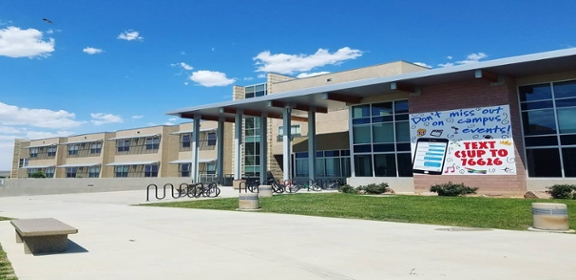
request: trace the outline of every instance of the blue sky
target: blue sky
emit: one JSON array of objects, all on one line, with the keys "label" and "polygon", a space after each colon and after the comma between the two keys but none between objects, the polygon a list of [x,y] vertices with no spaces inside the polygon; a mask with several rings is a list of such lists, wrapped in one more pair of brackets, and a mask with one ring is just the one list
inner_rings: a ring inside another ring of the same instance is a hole
[{"label": "blue sky", "polygon": [[381,1],[371,0],[337,1],[294,0],[288,1],[219,1],[77,0],[73,1],[1,0],[0,5],[0,170],[10,170],[14,137],[31,139],[125,129],[160,124],[175,124],[186,121],[165,116],[165,112],[173,109],[229,100],[232,95],[232,85],[249,85],[264,82],[264,73],[273,72],[300,77],[328,72],[334,72],[399,60],[422,63],[433,68],[532,53],[576,47],[575,18],[576,1],[522,1],[522,7],[515,1]]}]

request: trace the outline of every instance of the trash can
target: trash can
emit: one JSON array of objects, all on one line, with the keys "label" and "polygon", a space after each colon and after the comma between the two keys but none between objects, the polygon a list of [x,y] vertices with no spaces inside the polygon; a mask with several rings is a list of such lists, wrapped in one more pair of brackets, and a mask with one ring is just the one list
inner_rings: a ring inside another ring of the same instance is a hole
[{"label": "trash can", "polygon": [[533,224],[532,225],[533,228],[541,230],[560,231],[569,231],[569,221],[567,205],[558,203],[532,203]]},{"label": "trash can", "polygon": [[259,203],[259,198],[258,193],[244,192],[240,192],[239,195],[239,206],[238,210],[245,211],[256,211],[260,210]]},{"label": "trash can", "polygon": [[273,196],[273,192],[272,187],[271,185],[260,185],[259,188],[259,197],[271,197]]}]

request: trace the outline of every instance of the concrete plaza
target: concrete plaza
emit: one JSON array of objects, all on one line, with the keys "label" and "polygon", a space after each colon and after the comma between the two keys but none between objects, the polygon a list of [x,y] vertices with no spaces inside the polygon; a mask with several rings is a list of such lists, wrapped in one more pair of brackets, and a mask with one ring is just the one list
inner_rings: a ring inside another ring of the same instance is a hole
[{"label": "concrete plaza", "polygon": [[[35,255],[24,254],[23,245],[15,243],[14,230],[9,222],[0,222],[0,241],[20,280],[87,279],[574,279],[576,272],[576,235],[522,231],[493,230],[461,231],[442,226],[313,217],[252,212],[218,211],[174,208],[129,206],[145,202],[145,191],[137,191],[0,198],[0,216],[16,218],[56,218],[79,229],[79,233],[69,236],[68,252],[59,254]],[[222,194],[225,198],[237,196],[237,192],[225,187]]]}]

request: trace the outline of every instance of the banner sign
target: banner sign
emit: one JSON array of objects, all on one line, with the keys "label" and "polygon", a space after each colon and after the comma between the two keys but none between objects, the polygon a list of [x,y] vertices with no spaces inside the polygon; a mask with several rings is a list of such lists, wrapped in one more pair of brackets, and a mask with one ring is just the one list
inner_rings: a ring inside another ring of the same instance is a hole
[{"label": "banner sign", "polygon": [[499,106],[462,109],[415,114],[410,114],[410,130],[413,161],[413,173],[436,175],[516,175],[514,147],[512,136],[509,105],[501,105]]}]

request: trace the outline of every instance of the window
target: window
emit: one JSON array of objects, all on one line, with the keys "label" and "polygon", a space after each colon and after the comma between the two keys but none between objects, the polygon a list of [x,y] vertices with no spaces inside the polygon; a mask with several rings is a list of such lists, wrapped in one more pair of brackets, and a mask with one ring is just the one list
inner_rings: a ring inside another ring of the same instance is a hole
[{"label": "window", "polygon": [[19,168],[27,167],[28,165],[28,159],[26,158],[22,159],[19,159]]},{"label": "window", "polygon": [[181,137],[181,147],[184,148],[190,148],[191,146],[191,134],[183,134]]},{"label": "window", "polygon": [[48,178],[52,178],[54,177],[55,169],[54,167],[49,167],[45,169],[45,177]]},{"label": "window", "polygon": [[216,133],[210,132],[210,134],[209,132],[207,136],[208,140],[208,143],[206,143],[210,146],[212,146],[216,145],[216,139],[217,141]]},{"label": "window", "polygon": [[564,81],[522,86],[518,88],[526,153],[526,163],[529,177],[576,178],[576,123],[574,119],[576,112],[576,81]]},{"label": "window", "polygon": [[158,175],[158,165],[145,165],[144,172],[144,177],[157,177]]},{"label": "window", "polygon": [[190,170],[191,164],[189,163],[185,163],[187,164],[179,164],[180,177],[190,177],[191,175]]},{"label": "window", "polygon": [[[316,151],[316,177],[338,178],[343,177],[350,177],[350,154],[349,150],[329,150],[325,151]],[[308,152],[298,152],[294,154],[295,173],[295,177],[309,177],[309,159]]]},{"label": "window", "polygon": [[350,131],[352,135],[355,169],[355,176],[362,177],[412,177],[411,163],[410,142],[410,131],[408,119],[408,101],[404,100],[377,103],[354,106],[351,108],[352,128]]},{"label": "window", "polygon": [[[301,129],[300,125],[292,125],[291,128],[291,135],[294,136],[300,136],[301,134]],[[278,134],[279,136],[283,136],[284,135],[283,126],[279,126],[278,129]]]},{"label": "window", "polygon": [[89,167],[89,172],[88,177],[91,178],[99,178],[100,172],[100,166],[93,166]]},{"label": "window", "polygon": [[159,149],[160,138],[156,137],[152,137],[154,138],[146,138],[145,145],[146,143],[146,150],[155,150]]},{"label": "window", "polygon": [[118,140],[117,143],[117,152],[126,152],[130,150],[130,140],[128,139],[124,140]]},{"label": "window", "polygon": [[33,174],[37,172],[41,170],[37,168],[29,168],[28,170],[27,168],[28,177],[32,177],[32,173]]},{"label": "window", "polygon": [[37,148],[30,148],[30,158],[36,158],[38,157],[38,153],[39,149]]},{"label": "window", "polygon": [[77,171],[77,167],[67,167],[66,170],[66,178],[76,178]]},{"label": "window", "polygon": [[248,86],[244,88],[245,90],[245,97],[246,99],[251,98],[258,97],[262,96],[267,95],[267,84],[265,83],[263,84],[261,84],[252,86]]},{"label": "window", "polygon": [[116,166],[115,169],[115,177],[128,177],[128,170],[129,166],[125,165],[121,166]]},{"label": "window", "polygon": [[100,154],[101,152],[102,147],[102,143],[92,143],[90,146],[90,153],[93,154]]},{"label": "window", "polygon": [[49,147],[47,151],[47,156],[50,157],[55,157],[56,155],[57,148],[55,147]]},{"label": "window", "polygon": [[207,165],[207,174],[216,174],[216,162],[208,162]]},{"label": "window", "polygon": [[79,146],[77,145],[68,145],[68,155],[76,155],[78,154]]}]

